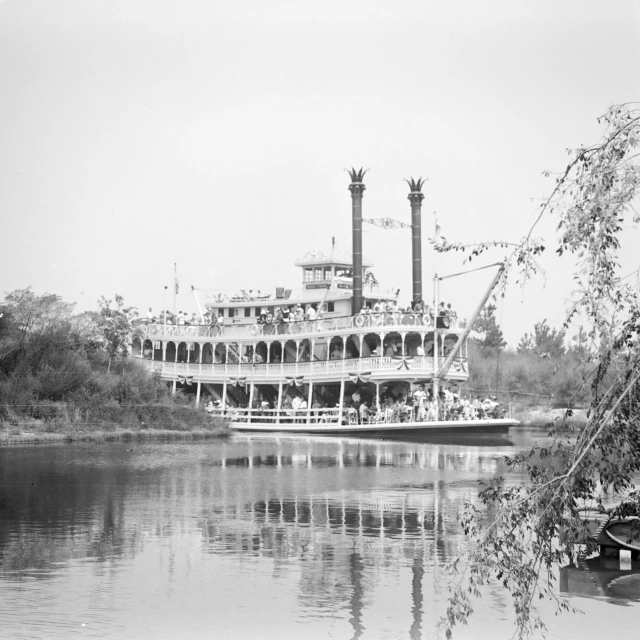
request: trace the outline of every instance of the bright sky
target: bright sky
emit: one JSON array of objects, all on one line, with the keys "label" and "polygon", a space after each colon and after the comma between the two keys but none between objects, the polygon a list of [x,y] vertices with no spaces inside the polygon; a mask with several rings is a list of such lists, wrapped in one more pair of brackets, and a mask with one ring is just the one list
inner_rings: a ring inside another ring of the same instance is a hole
[{"label": "bright sky", "polygon": [[[566,166],[566,148],[595,142],[601,134],[596,119],[611,104],[640,98],[640,5],[632,0],[473,1],[363,0],[311,2],[279,0],[0,0],[0,238],[0,293],[28,286],[78,303],[78,309],[95,308],[98,297],[121,293],[130,304],[159,311],[176,262],[181,286],[178,308],[196,310],[189,286],[233,292],[241,288],[299,287],[300,276],[293,260],[314,247],[329,251],[333,235],[340,250],[350,251],[351,203],[345,166],[367,167],[364,217],[390,216],[409,222],[406,177],[427,176],[423,214],[425,231],[431,230],[436,210],[444,235],[451,240],[520,239],[534,219],[537,199],[550,192],[553,180],[540,174]],[[553,245],[543,262],[548,276],[523,292],[514,286],[498,309],[498,318],[511,346],[542,317],[559,326],[571,287],[571,264],[554,257]],[[364,248],[382,285],[401,288],[401,304],[411,297],[410,231],[382,232],[366,226]],[[443,284],[442,297],[468,317],[492,274],[487,271]],[[626,258],[631,270],[637,266],[638,233],[629,229]],[[459,255],[438,260],[439,273],[461,270]],[[433,261],[425,238],[425,281],[433,276]],[[538,230],[553,239],[555,225],[548,219]]]}]

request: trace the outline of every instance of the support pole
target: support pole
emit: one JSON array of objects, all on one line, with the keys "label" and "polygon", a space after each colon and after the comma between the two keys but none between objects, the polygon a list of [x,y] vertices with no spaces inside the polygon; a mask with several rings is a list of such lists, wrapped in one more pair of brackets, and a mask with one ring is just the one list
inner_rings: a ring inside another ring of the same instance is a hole
[{"label": "support pole", "polygon": [[252,380],[250,383],[249,396],[248,419],[249,424],[251,421],[252,414],[253,408],[253,402],[255,386],[253,382]]},{"label": "support pole", "polygon": [[341,424],[343,412],[344,393],[345,387],[345,380],[343,376],[341,379],[340,393],[339,400],[339,407],[338,424]]},{"label": "support pole", "polygon": [[472,317],[459,337],[454,347],[439,369],[435,367],[437,374],[437,378],[441,378],[446,375],[453,360],[464,343],[478,317],[492,293],[504,270],[504,265],[500,264],[498,271],[491,282],[481,301],[475,311]]},{"label": "support pole", "polygon": [[223,384],[222,405],[222,409],[223,413],[226,409],[227,395],[227,384],[226,380]]},{"label": "support pole", "polygon": [[276,424],[280,424],[280,415],[282,402],[283,384],[281,380],[279,383],[278,396],[276,402]]},{"label": "support pole", "polygon": [[198,407],[200,402],[201,390],[201,382],[199,381],[197,382],[196,399],[196,407]]},{"label": "support pole", "polygon": [[307,424],[310,424],[311,409],[313,393],[313,383],[311,380],[309,383],[308,397],[307,408],[307,413],[306,420]]},{"label": "support pole", "polygon": [[439,416],[439,382],[437,373],[438,371],[439,344],[438,335],[438,318],[439,296],[439,279],[437,273],[434,276],[434,314],[435,318],[434,327],[434,375],[432,383],[432,393],[436,406],[436,421]]}]

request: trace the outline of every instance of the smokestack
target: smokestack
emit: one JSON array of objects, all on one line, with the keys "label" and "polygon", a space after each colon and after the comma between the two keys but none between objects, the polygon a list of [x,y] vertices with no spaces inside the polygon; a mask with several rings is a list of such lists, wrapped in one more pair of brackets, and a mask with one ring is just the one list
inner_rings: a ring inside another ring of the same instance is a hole
[{"label": "smokestack", "polygon": [[363,178],[367,171],[362,168],[359,171],[352,167],[348,172],[351,178],[351,183],[349,186],[352,198],[352,245],[353,277],[352,314],[355,315],[361,310],[363,303],[362,276],[363,275],[362,254],[362,201],[363,193],[366,187],[363,183]]},{"label": "smokestack", "polygon": [[423,300],[422,287],[421,226],[421,207],[424,196],[421,190],[426,179],[420,178],[416,180],[412,178],[406,181],[411,190],[408,198],[411,204],[412,253],[413,296],[413,303]]}]

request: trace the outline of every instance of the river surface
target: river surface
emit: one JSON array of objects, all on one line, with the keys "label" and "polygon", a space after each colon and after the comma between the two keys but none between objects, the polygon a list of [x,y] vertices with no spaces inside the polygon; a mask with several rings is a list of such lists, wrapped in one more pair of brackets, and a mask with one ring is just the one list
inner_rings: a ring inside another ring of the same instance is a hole
[{"label": "river surface", "polygon": [[[542,433],[521,428],[502,435],[395,441],[311,437],[237,436],[223,442],[33,446],[0,449],[0,638],[187,638],[191,640],[218,638],[363,638],[434,638],[446,603],[448,578],[443,568],[468,547],[455,515],[464,501],[477,501],[479,482],[505,473],[503,457],[530,445]],[[584,614],[555,614],[550,606],[542,605],[551,638],[590,640],[628,635],[640,622],[640,564],[621,572],[619,561],[596,559],[582,571],[574,567],[561,570],[557,587]],[[455,629],[454,638],[510,638],[514,629],[509,597],[500,587],[486,589],[468,626]]]}]

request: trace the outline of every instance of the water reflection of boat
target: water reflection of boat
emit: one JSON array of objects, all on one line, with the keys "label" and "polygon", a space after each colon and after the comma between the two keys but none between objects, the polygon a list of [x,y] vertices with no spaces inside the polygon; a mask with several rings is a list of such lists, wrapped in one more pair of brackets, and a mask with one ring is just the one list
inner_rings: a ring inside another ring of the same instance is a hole
[{"label": "water reflection of boat", "polygon": [[575,596],[595,598],[606,598],[621,604],[640,601],[640,561],[633,561],[626,565],[629,569],[621,569],[621,564],[618,558],[600,556],[583,561],[576,565],[571,564],[560,569],[560,591],[565,594]]},{"label": "water reflection of boat", "polygon": [[[438,432],[422,433],[409,433],[403,434],[393,433],[385,434],[381,439],[385,441],[427,444],[442,445],[483,447],[501,447],[512,446],[513,444],[509,437],[508,433],[498,433],[489,431],[485,433],[481,431],[475,430],[472,432],[464,432],[442,433]],[[367,439],[366,434],[362,438]]]}]

